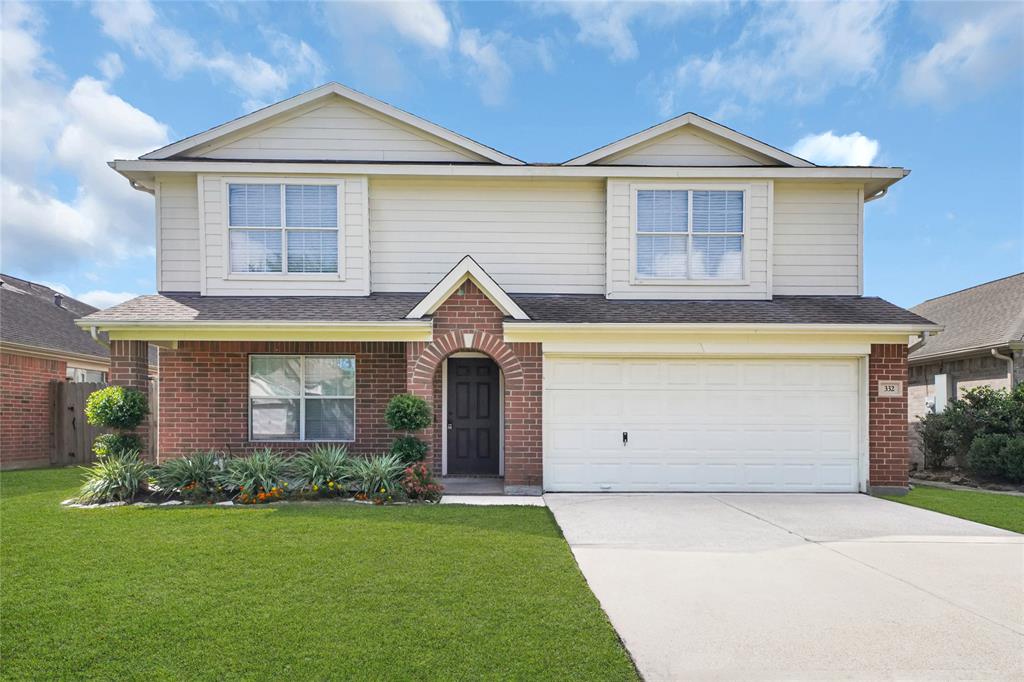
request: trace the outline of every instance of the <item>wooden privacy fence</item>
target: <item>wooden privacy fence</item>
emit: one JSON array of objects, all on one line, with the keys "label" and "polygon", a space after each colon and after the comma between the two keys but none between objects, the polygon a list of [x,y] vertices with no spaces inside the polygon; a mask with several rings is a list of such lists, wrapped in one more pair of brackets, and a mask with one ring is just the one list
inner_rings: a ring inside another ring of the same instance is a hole
[{"label": "wooden privacy fence", "polygon": [[[86,400],[91,393],[108,385],[104,383],[82,383],[54,381],[50,383],[53,433],[53,448],[51,452],[51,464],[58,466],[89,463],[95,461],[96,457],[92,450],[92,444],[100,434],[108,432],[106,428],[89,425],[85,415]],[[146,459],[153,460],[155,455],[158,419],[158,409],[157,405],[158,385],[155,379],[149,382],[149,398],[150,414],[148,420],[148,431]]]}]

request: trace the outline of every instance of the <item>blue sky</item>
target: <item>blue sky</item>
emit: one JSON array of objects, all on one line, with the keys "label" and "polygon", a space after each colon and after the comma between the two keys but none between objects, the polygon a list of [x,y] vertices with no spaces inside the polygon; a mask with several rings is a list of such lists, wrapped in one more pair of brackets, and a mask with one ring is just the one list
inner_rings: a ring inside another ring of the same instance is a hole
[{"label": "blue sky", "polygon": [[334,79],[527,161],[562,161],[685,111],[693,111],[820,163],[902,165],[914,172],[866,210],[866,292],[908,306],[934,296],[1024,270],[1024,4],[1016,3],[603,3],[440,3],[426,0],[394,3],[2,3],[2,271],[50,283],[102,307],[154,288],[152,198],[132,190],[104,163],[113,158],[129,158],[327,81]]}]

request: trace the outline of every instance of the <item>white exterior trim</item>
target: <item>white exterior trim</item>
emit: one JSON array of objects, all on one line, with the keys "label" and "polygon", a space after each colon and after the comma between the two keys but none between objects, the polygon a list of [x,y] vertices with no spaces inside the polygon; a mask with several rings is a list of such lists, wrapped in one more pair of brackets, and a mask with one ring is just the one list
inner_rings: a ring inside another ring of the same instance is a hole
[{"label": "white exterior trim", "polygon": [[471,256],[467,255],[440,280],[408,314],[406,319],[417,320],[436,311],[441,305],[467,279],[473,281],[488,298],[506,315],[518,320],[530,320],[528,316],[483,269]]},{"label": "white exterior trim", "polygon": [[142,155],[140,159],[167,159],[173,156],[183,154],[245,128],[284,114],[319,99],[334,95],[344,98],[372,110],[500,164],[524,164],[521,160],[514,158],[438,125],[335,82],[331,82],[195,135]]},{"label": "white exterior trim", "polygon": [[693,113],[686,113],[640,132],[604,146],[565,162],[564,166],[579,166],[591,164],[613,155],[642,144],[659,136],[687,126],[691,126],[728,140],[740,146],[790,166],[799,167],[815,167],[812,163]]}]

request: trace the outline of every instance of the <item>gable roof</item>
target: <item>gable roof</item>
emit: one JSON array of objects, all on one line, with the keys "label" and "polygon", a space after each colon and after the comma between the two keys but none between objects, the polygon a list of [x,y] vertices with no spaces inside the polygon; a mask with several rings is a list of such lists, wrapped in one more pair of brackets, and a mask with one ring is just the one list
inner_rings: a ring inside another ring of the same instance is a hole
[{"label": "gable roof", "polygon": [[281,116],[321,99],[332,97],[340,97],[454,145],[495,163],[506,165],[523,165],[522,161],[396,107],[335,82],[331,82],[233,120],[148,153],[138,157],[144,160],[162,160],[180,156],[188,156],[189,152],[223,137]]},{"label": "gable roof", "polygon": [[815,164],[691,112],[689,112],[569,160],[561,164],[573,166],[597,164],[608,157],[642,145],[664,135],[688,126],[703,131],[787,166],[798,167],[814,167]]},{"label": "gable roof", "polygon": [[[7,275],[0,275],[0,342],[46,351],[52,351],[57,354],[65,353],[105,360],[109,358],[109,349],[93,339],[90,333],[77,327],[75,323],[76,319],[97,311],[97,308],[60,293],[49,287]],[[61,295],[61,306],[55,304],[54,295]]]},{"label": "gable roof", "polygon": [[420,319],[438,309],[461,284],[467,280],[472,280],[485,296],[507,316],[517,320],[530,320],[529,316],[524,311],[470,255],[466,255],[426,294],[406,316],[407,319]]},{"label": "gable roof", "polygon": [[944,331],[935,336],[928,337],[909,357],[914,361],[973,350],[982,350],[1016,344],[1024,345],[1024,272],[926,301],[909,310],[944,326]]}]

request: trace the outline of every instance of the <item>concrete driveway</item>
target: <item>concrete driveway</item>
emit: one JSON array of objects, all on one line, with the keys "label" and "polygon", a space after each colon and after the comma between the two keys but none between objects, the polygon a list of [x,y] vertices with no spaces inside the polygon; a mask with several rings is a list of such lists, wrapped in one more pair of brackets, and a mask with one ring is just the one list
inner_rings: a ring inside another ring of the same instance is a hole
[{"label": "concrete driveway", "polygon": [[1024,536],[943,515],[861,495],[657,494],[550,494],[545,496],[589,583],[646,679],[1024,679]]}]

